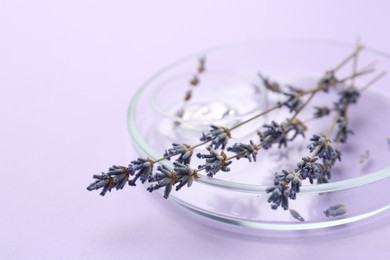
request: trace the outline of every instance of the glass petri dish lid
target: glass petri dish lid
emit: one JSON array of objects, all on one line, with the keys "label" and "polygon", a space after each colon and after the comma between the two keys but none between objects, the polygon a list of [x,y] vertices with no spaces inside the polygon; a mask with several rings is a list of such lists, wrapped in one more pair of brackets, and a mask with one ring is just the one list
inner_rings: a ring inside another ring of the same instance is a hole
[{"label": "glass petri dish lid", "polygon": [[[306,147],[312,134],[320,132],[331,123],[333,116],[319,120],[311,120],[313,107],[331,103],[337,98],[337,89],[314,98],[312,104],[299,115],[309,128],[305,138],[298,138],[285,149],[272,148],[266,151],[259,151],[257,163],[250,163],[243,159],[232,163],[230,172],[220,172],[212,178],[200,173],[200,178],[189,188],[183,188],[177,192],[172,192],[168,200],[172,201],[193,212],[212,219],[236,225],[262,229],[281,230],[296,230],[315,229],[340,225],[364,219],[384,211],[390,207],[390,169],[389,165],[390,147],[386,139],[390,136],[390,88],[390,79],[386,77],[362,94],[357,104],[350,107],[349,121],[355,133],[346,145],[341,146],[342,161],[334,166],[332,179],[327,184],[313,185],[304,181],[296,200],[290,200],[290,208],[300,213],[306,221],[297,221],[287,210],[271,210],[266,189],[273,184],[274,173],[286,169],[294,170],[302,157],[310,155]],[[198,52],[183,58],[160,70],[142,85],[132,98],[128,112],[128,125],[131,137],[140,154],[155,159],[162,157],[163,152],[174,143],[198,144],[200,135],[211,124],[229,126],[236,124],[269,107],[278,97],[267,91],[256,73],[260,72],[282,83],[307,88],[315,86],[324,73],[355,49],[355,44],[318,40],[276,39],[226,45]],[[288,111],[281,109],[255,120],[235,131],[229,143],[257,141],[256,130],[272,120],[282,121],[289,117]],[[373,61],[378,61],[377,71],[390,68],[390,54],[366,47],[358,59],[361,67]],[[199,76],[200,82],[193,90],[191,101],[183,105],[183,96],[189,87],[188,81],[196,71],[198,57],[207,57],[206,71]],[[348,212],[340,216],[328,217],[323,213],[328,207],[344,204]],[[356,84],[362,86],[372,78],[373,74],[356,79]],[[351,75],[351,66],[346,66],[339,73],[345,75]],[[178,116],[177,112],[184,107],[186,116]],[[368,152],[370,156],[361,162],[361,157]],[[195,169],[199,162],[194,158],[192,163]],[[168,167],[172,167],[171,161],[163,161]],[[201,153],[204,147],[198,147]]]}]

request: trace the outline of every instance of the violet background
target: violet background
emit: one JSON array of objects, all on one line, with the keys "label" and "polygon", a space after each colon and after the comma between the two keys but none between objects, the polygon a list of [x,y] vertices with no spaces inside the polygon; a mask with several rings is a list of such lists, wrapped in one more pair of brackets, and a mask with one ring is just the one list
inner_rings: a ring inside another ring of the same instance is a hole
[{"label": "violet background", "polygon": [[0,192],[0,259],[215,259],[219,258],[230,259],[389,259],[390,223],[388,213],[352,225],[313,232],[256,232],[229,227],[191,214],[154,195],[147,193],[142,186],[109,194],[103,198],[85,189],[93,174],[106,170],[111,164],[125,164],[136,156],[126,126],[127,106],[134,91],[152,74],[170,62],[195,51],[225,43],[276,37],[319,38],[352,42],[358,34],[368,46],[390,52],[390,1],[384,1],[162,1],[102,1],[98,0],[34,1],[0,0],[0,167],[1,171]]}]

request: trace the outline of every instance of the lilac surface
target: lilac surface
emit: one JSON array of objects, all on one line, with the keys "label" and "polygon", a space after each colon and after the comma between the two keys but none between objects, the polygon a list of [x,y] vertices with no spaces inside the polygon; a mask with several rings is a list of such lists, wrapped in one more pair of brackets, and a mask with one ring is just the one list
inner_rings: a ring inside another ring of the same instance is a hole
[{"label": "lilac surface", "polygon": [[136,156],[126,128],[126,113],[130,98],[136,89],[155,71],[175,59],[203,48],[229,42],[262,38],[283,37],[310,37],[350,41],[360,34],[367,45],[390,53],[390,38],[388,33],[390,2],[384,1],[343,1],[271,1],[137,1],[34,1],[2,0],[0,4],[0,100],[1,135],[0,158],[1,171],[0,198],[0,259],[179,259],[252,258],[273,259],[368,259],[389,259],[390,222],[387,213],[357,224],[314,232],[299,232],[281,233],[235,229],[191,214],[165,201],[156,194],[149,194],[140,186],[109,194],[101,199],[96,192],[87,192],[85,188],[94,173],[106,170],[112,164],[125,164]]}]

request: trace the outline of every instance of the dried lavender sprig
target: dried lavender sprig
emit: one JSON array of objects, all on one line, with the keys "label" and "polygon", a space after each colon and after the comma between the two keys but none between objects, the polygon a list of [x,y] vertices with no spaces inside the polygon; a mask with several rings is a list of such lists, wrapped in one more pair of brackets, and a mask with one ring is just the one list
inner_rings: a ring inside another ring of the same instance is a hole
[{"label": "dried lavender sprig", "polygon": [[[158,160],[154,161],[150,159],[141,159],[141,158],[136,161],[131,162],[135,165],[135,171],[139,171],[138,172],[133,180],[129,181],[129,185],[135,185],[136,179],[140,178],[143,183],[147,180],[150,180],[152,174],[153,164],[157,161],[168,158],[162,158]],[[96,185],[91,184],[88,188],[90,191],[94,187],[102,186],[98,188],[104,187],[103,191],[104,193],[109,190],[114,186],[114,182],[112,177],[105,177],[103,174],[98,180],[100,184]],[[275,109],[280,107],[282,104],[279,103],[278,105],[251,118],[231,128],[230,130],[237,128],[242,125],[259,117]],[[363,72],[356,73],[351,76],[344,79],[343,81],[347,80],[351,78],[366,74],[371,71],[361,71]],[[321,89],[317,87],[317,89],[311,90],[307,92],[302,93],[302,96],[306,94],[315,92]],[[193,147],[197,147],[204,144],[208,142],[208,141],[202,143]],[[123,187],[123,184],[117,187]],[[231,157],[233,158],[237,156]]]}]

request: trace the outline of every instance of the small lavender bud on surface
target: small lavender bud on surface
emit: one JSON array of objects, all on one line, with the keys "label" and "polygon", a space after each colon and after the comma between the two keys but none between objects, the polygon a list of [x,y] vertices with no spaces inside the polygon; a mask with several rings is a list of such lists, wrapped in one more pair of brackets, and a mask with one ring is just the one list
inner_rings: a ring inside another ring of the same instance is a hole
[{"label": "small lavender bud on surface", "polygon": [[370,154],[369,150],[367,150],[364,152],[365,153],[361,155],[359,159],[359,163],[362,164],[368,159]]},{"label": "small lavender bud on surface", "polygon": [[324,213],[327,216],[325,217],[330,217],[330,216],[334,217],[342,215],[346,213],[347,211],[346,207],[342,204],[339,204],[332,206],[325,210]]},{"label": "small lavender bud on surface", "polygon": [[331,109],[327,107],[323,106],[324,107],[314,107],[316,111],[315,110],[314,116],[315,118],[319,118],[329,115],[331,111]]},{"label": "small lavender bud on surface", "polygon": [[129,181],[129,185],[132,186],[136,186],[136,182],[139,178],[143,184],[144,183],[148,180],[149,180],[152,175],[154,163],[151,159],[147,158],[147,159],[140,158],[131,162],[133,170],[136,172],[135,177],[131,180]]},{"label": "small lavender bud on surface", "polygon": [[222,150],[225,149],[229,139],[231,138],[231,134],[228,128],[212,125],[211,124],[211,129],[210,131],[206,133],[202,133],[202,138],[201,136],[200,141],[211,141],[211,146],[214,146],[215,149],[219,149],[220,146]]},{"label": "small lavender bud on surface", "polygon": [[227,151],[232,152],[237,154],[236,160],[237,159],[238,160],[241,158],[246,158],[251,162],[256,160],[257,153],[259,149],[258,145],[254,144],[252,140],[250,140],[250,144],[237,143],[232,146],[227,148]]},{"label": "small lavender bud on surface", "polygon": [[333,71],[327,71],[324,76],[320,79],[318,83],[318,87],[322,89],[326,92],[328,92],[329,88],[335,85],[339,82],[335,76]]},{"label": "small lavender bud on surface", "polygon": [[193,151],[192,147],[186,144],[179,144],[173,143],[172,146],[172,148],[167,149],[164,154],[163,156],[165,157],[169,157],[166,159],[170,160],[170,157],[168,156],[180,155],[177,160],[180,163],[189,164],[191,160],[192,154],[193,156]]},{"label": "small lavender bud on surface", "polygon": [[209,154],[203,154],[199,153],[198,152],[197,157],[202,159],[206,159],[206,163],[205,164],[198,167],[199,169],[204,168],[207,173],[208,177],[213,177],[217,172],[221,171],[226,172],[230,171],[230,168],[228,167],[232,162],[233,161],[228,161],[227,158],[226,154],[222,151],[220,154],[215,150],[211,147],[210,147],[205,148],[209,151]]},{"label": "small lavender bud on surface", "polygon": [[304,222],[302,221],[306,221],[305,220],[297,211],[293,209],[289,209],[289,211],[292,217],[298,220]]}]

